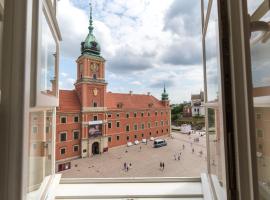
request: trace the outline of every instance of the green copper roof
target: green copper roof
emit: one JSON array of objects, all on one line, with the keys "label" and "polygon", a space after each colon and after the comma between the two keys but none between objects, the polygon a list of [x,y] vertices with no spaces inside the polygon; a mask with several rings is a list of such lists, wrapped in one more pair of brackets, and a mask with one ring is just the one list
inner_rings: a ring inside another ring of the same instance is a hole
[{"label": "green copper roof", "polygon": [[162,101],[168,101],[169,99],[168,93],[166,92],[165,83],[164,85],[164,89],[162,95]]},{"label": "green copper roof", "polygon": [[99,44],[96,39],[93,33],[94,27],[93,28],[92,11],[92,5],[90,2],[90,13],[89,26],[88,28],[89,32],[84,42],[81,43],[81,53],[84,54],[96,55],[100,55],[100,53],[101,49]]}]

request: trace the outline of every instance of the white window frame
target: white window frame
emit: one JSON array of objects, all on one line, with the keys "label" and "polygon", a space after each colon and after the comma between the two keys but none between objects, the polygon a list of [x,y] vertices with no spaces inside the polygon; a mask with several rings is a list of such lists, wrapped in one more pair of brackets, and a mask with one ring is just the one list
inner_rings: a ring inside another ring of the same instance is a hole
[{"label": "white window frame", "polygon": [[[76,123],[79,123],[80,121],[79,115],[75,115],[74,117],[73,115],[73,122]],[[77,116],[78,120],[77,122],[75,120],[75,119]]]},{"label": "white window frame", "polygon": [[[80,131],[78,130],[73,130],[73,140],[80,140]],[[75,136],[75,132],[78,132],[78,139],[75,139],[74,134]]]},{"label": "white window frame", "polygon": [[[80,150],[80,149],[79,145],[73,145],[73,153],[74,152],[79,152]],[[74,148],[77,147],[78,147],[78,151],[74,151],[76,150]]]},{"label": "white window frame", "polygon": [[[60,153],[61,156],[66,155],[67,150],[66,152],[67,147],[62,147],[59,149]],[[65,153],[63,155],[61,151],[63,148],[65,151]]]},{"label": "white window frame", "polygon": [[[68,117],[66,116],[60,116],[60,124],[67,124],[68,120]],[[62,120],[64,117],[66,122],[64,123],[62,123]]]},{"label": "white window frame", "polygon": [[[63,131],[59,133],[59,142],[66,142],[67,140],[67,131]],[[64,134],[66,135],[66,140],[65,141],[61,141],[61,135]]]}]

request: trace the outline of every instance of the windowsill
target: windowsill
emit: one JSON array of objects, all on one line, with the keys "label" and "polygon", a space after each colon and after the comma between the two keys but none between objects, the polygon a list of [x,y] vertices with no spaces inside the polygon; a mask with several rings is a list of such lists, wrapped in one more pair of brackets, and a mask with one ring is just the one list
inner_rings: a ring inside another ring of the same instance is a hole
[{"label": "windowsill", "polygon": [[209,186],[204,186],[204,184],[208,184],[208,181],[205,181],[206,176],[203,174],[201,178],[128,178],[98,179],[76,178],[68,178],[61,179],[60,183],[56,189],[56,195],[55,199],[121,199],[136,198],[136,200],[141,199],[169,199],[183,199],[194,200],[211,199],[211,195],[210,191]]}]

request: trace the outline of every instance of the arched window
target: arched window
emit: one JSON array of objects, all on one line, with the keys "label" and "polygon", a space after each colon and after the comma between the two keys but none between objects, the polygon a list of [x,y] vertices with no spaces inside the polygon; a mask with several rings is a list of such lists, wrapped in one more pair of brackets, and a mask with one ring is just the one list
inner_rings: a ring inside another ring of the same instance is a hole
[{"label": "arched window", "polygon": [[97,107],[97,103],[95,101],[93,104],[93,107]]},{"label": "arched window", "polygon": [[93,79],[97,79],[97,75],[95,74],[93,74]]}]

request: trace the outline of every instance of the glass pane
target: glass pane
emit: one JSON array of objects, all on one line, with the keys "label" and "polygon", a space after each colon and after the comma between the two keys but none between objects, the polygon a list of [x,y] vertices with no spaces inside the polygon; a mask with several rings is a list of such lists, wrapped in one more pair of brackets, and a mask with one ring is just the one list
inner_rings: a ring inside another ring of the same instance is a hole
[{"label": "glass pane", "polygon": [[55,122],[54,121],[54,110],[49,110],[47,111],[38,111],[30,113],[29,122],[29,167],[28,190],[29,194],[28,195],[28,199],[34,199],[38,197],[42,191],[42,185],[48,182],[49,177],[52,173],[52,168],[53,164],[52,157],[53,148],[52,141],[53,130]]},{"label": "glass pane", "polygon": [[248,0],[248,12],[251,16],[253,14],[255,10],[259,7],[261,3],[263,3],[264,0]]},{"label": "glass pane", "polygon": [[214,0],[212,4],[205,41],[206,61],[207,94],[207,101],[206,105],[207,109],[207,126],[206,126],[208,141],[208,171],[211,175],[211,179],[217,193],[218,199],[226,199],[226,185],[225,166],[224,141],[223,122],[221,105],[222,103],[219,97],[220,93],[220,77],[219,48],[219,32],[218,28],[219,24],[217,10],[217,2],[218,1]]},{"label": "glass pane", "polygon": [[[252,74],[253,89],[254,99],[255,127],[256,145],[257,146],[256,153],[257,157],[258,177],[259,190],[260,194],[260,199],[263,200],[270,199],[270,123],[269,125],[270,117],[270,59],[269,55],[270,49],[270,41],[266,34],[266,37],[264,37],[260,40],[256,42],[251,42],[251,52]],[[269,15],[269,11],[268,14],[262,18],[266,19]],[[254,34],[262,34],[258,32]]]},{"label": "glass pane", "polygon": [[210,16],[206,35],[205,39],[206,47],[205,46],[206,54],[206,60],[207,92],[207,101],[210,102],[215,102],[218,100],[219,80],[220,79],[219,72],[219,44],[218,39],[219,41],[218,23],[217,6],[216,1],[213,1],[211,12]]},{"label": "glass pane", "polygon": [[217,184],[222,187],[225,186],[225,174],[223,162],[224,160],[224,155],[223,136],[222,125],[221,127],[222,118],[221,113],[219,108],[208,108],[208,131],[207,131],[209,139],[209,144],[208,148],[209,152],[209,160],[208,160],[210,168],[209,171],[212,177],[214,184]]},{"label": "glass pane", "polygon": [[55,69],[56,65],[56,43],[53,36],[44,14],[43,14],[41,18],[41,59],[40,57],[41,76],[39,80],[40,82],[40,89],[43,93],[52,95],[56,95],[56,73]]}]

